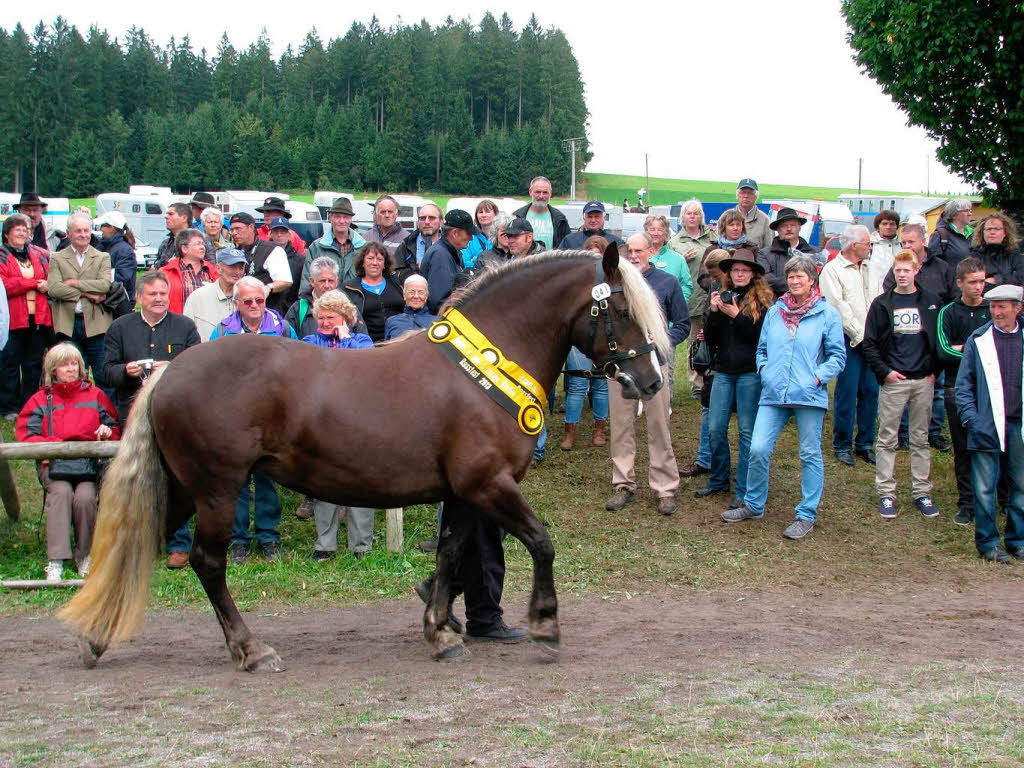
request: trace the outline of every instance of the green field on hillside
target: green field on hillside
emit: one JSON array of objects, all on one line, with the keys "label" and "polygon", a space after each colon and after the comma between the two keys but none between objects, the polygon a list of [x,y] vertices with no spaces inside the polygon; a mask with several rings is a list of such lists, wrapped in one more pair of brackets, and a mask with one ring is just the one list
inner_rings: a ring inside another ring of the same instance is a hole
[{"label": "green field on hillside", "polygon": [[[682,180],[650,177],[648,186],[643,176],[594,173],[583,173],[583,188],[578,196],[610,202],[620,202],[625,198],[635,205],[638,189],[647,186],[649,194],[649,203],[654,205],[674,203],[692,198],[707,202],[727,202],[735,199],[736,181]],[[760,184],[760,199],[771,198],[816,199],[835,200],[840,194],[856,192],[856,189],[840,187],[823,187],[769,184]],[[898,195],[914,193],[894,192],[887,190],[863,190],[863,194]]]}]

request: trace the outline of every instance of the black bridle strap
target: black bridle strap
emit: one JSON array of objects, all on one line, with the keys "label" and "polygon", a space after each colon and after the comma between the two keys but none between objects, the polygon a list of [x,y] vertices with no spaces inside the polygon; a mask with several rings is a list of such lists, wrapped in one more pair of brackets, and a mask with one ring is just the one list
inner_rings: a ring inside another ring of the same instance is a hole
[{"label": "black bridle strap", "polygon": [[[619,351],[614,332],[608,300],[611,294],[624,292],[621,285],[613,287],[608,284],[600,260],[595,265],[595,280],[588,332],[588,357],[593,360],[597,327],[599,318],[603,313],[605,332],[609,351],[611,354],[594,363],[594,367],[587,371],[563,369],[562,373],[587,378],[599,378],[614,375],[608,369],[613,366],[617,367],[618,363],[649,353],[656,347],[650,342],[637,349],[631,349],[625,352]],[[608,291],[598,291],[603,285]],[[604,294],[602,298],[597,297]]]}]

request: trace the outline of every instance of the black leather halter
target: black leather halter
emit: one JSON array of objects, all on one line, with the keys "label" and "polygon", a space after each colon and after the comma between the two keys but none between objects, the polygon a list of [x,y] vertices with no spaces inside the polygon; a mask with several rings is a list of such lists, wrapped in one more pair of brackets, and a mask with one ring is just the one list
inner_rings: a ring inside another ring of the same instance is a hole
[{"label": "black leather halter", "polygon": [[595,265],[595,281],[592,293],[593,302],[590,311],[587,347],[584,351],[589,359],[594,360],[594,347],[599,319],[603,316],[609,354],[594,363],[592,368],[587,370],[576,370],[564,369],[562,373],[587,378],[598,378],[605,377],[614,379],[618,372],[620,363],[654,351],[655,347],[653,343],[648,343],[638,348],[626,350],[619,350],[615,337],[608,300],[613,293],[623,293],[621,285],[612,287],[608,284],[600,260]]}]

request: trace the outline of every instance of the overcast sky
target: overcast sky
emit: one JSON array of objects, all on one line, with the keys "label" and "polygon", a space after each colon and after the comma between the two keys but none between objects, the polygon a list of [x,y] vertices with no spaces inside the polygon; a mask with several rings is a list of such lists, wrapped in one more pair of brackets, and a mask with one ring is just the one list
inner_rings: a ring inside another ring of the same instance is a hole
[{"label": "overcast sky", "polygon": [[[858,158],[863,158],[863,187],[923,192],[929,167],[931,191],[958,191],[966,188],[935,159],[935,146],[920,129],[908,127],[904,116],[873,81],[858,72],[847,47],[839,0],[733,0],[729,2],[675,2],[601,4],[577,1],[538,5],[520,2],[488,7],[497,18],[506,9],[519,29],[534,11],[543,27],[556,26],[564,30],[579,61],[590,111],[589,135],[594,156],[587,170],[613,173],[644,174],[644,153],[649,154],[650,176],[727,181],[750,175],[762,182],[857,187]],[[375,10],[383,26],[424,18],[436,25],[449,15],[478,22],[488,6],[456,0],[428,3],[394,0],[378,6],[306,0],[297,6],[222,0],[212,7],[116,0],[85,4],[58,1],[46,6],[49,24],[59,13],[84,31],[94,22],[120,37],[132,24],[142,27],[160,43],[188,33],[196,47],[213,54],[224,30],[236,48],[246,48],[266,26],[277,55],[289,43],[297,46],[313,25],[324,40],[344,35],[354,19],[367,23]],[[19,20],[31,30],[40,19],[36,5],[21,3],[5,12],[0,24],[9,29]]]}]

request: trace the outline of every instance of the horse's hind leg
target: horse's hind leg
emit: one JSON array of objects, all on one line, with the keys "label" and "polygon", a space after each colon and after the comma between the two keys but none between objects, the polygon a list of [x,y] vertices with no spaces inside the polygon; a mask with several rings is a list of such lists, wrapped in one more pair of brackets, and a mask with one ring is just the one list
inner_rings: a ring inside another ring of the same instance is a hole
[{"label": "horse's hind leg", "polygon": [[560,641],[560,632],[557,617],[557,600],[553,577],[554,548],[548,533],[524,498],[514,478],[510,475],[499,475],[472,500],[498,524],[524,544],[532,557],[534,569],[534,578],[528,614],[529,630],[532,639],[552,649],[557,648]]},{"label": "horse's hind leg", "polygon": [[235,507],[235,498],[223,496],[216,499],[199,502],[196,529],[189,560],[211,602],[224,633],[227,647],[238,669],[246,671],[282,671],[285,667],[275,650],[252,635],[239,613],[226,585],[226,555],[230,540]]},{"label": "horse's hind leg", "polygon": [[452,586],[457,577],[457,573],[468,531],[468,511],[464,501],[446,498],[441,521],[435,571],[431,592],[424,615],[424,635],[432,647],[432,657],[437,660],[449,660],[464,655],[466,651],[462,638],[448,624],[448,612],[450,607]]}]

